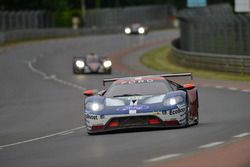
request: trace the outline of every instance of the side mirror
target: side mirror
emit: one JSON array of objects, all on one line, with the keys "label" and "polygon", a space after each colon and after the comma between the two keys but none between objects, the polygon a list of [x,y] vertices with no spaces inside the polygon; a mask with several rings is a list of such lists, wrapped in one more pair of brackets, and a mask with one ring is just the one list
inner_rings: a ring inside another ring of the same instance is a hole
[{"label": "side mirror", "polygon": [[184,88],[189,90],[194,88],[196,87],[192,84],[184,84],[183,86]]},{"label": "side mirror", "polygon": [[82,93],[86,96],[93,96],[95,92],[93,91],[95,90],[86,90]]}]

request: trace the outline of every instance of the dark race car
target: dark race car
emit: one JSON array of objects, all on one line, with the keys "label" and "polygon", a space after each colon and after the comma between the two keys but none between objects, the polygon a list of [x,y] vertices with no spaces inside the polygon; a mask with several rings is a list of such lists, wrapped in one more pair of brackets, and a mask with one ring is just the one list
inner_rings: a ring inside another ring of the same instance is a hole
[{"label": "dark race car", "polygon": [[199,107],[197,90],[194,85],[190,84],[181,85],[168,79],[170,77],[176,77],[191,76],[191,73],[184,73],[180,74],[173,74],[157,75],[134,77],[104,79],[104,84],[107,82],[113,82],[109,88],[101,91],[95,96],[93,90],[87,90],[83,93],[87,96],[84,103],[84,112],[87,131],[90,134],[108,131],[135,128],[153,128],[176,127],[186,127],[190,125],[198,124],[199,120],[198,107]]},{"label": "dark race car", "polygon": [[73,60],[73,73],[76,74],[94,73],[104,73],[111,74],[112,70],[112,64],[111,60],[107,59],[108,58],[98,56],[97,54],[92,53],[83,57],[74,57]]},{"label": "dark race car", "polygon": [[128,35],[131,34],[141,34],[141,35],[149,33],[148,32],[148,27],[144,26],[140,25],[142,24],[136,23],[129,26],[126,26],[124,29],[124,33]]}]

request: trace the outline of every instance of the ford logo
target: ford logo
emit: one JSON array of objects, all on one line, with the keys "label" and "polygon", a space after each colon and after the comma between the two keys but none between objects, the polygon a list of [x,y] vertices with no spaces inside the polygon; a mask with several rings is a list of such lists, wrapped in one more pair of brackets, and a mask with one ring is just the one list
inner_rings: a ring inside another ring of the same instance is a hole
[{"label": "ford logo", "polygon": [[138,105],[134,106],[126,106],[117,108],[117,111],[122,111],[137,110],[145,110],[149,108],[149,106],[145,105]]}]

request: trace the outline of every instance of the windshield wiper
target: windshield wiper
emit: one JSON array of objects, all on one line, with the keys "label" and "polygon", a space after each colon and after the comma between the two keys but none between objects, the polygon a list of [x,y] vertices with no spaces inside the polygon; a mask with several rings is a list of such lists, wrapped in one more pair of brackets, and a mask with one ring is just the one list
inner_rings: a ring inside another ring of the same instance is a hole
[{"label": "windshield wiper", "polygon": [[141,96],[141,94],[123,94],[119,95],[112,96],[115,97],[121,97],[134,96]]}]

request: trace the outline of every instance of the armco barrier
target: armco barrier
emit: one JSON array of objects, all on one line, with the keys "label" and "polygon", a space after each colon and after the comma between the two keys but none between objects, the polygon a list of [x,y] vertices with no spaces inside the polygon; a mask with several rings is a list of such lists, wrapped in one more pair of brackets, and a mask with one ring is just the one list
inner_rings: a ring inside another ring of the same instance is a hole
[{"label": "armco barrier", "polygon": [[213,70],[228,72],[233,72],[243,74],[250,74],[250,56],[242,55],[229,55],[217,54],[205,53],[191,52],[180,50],[178,47],[179,43],[179,39],[172,42],[172,49],[171,47],[172,55],[172,59],[175,63],[188,67]]}]

